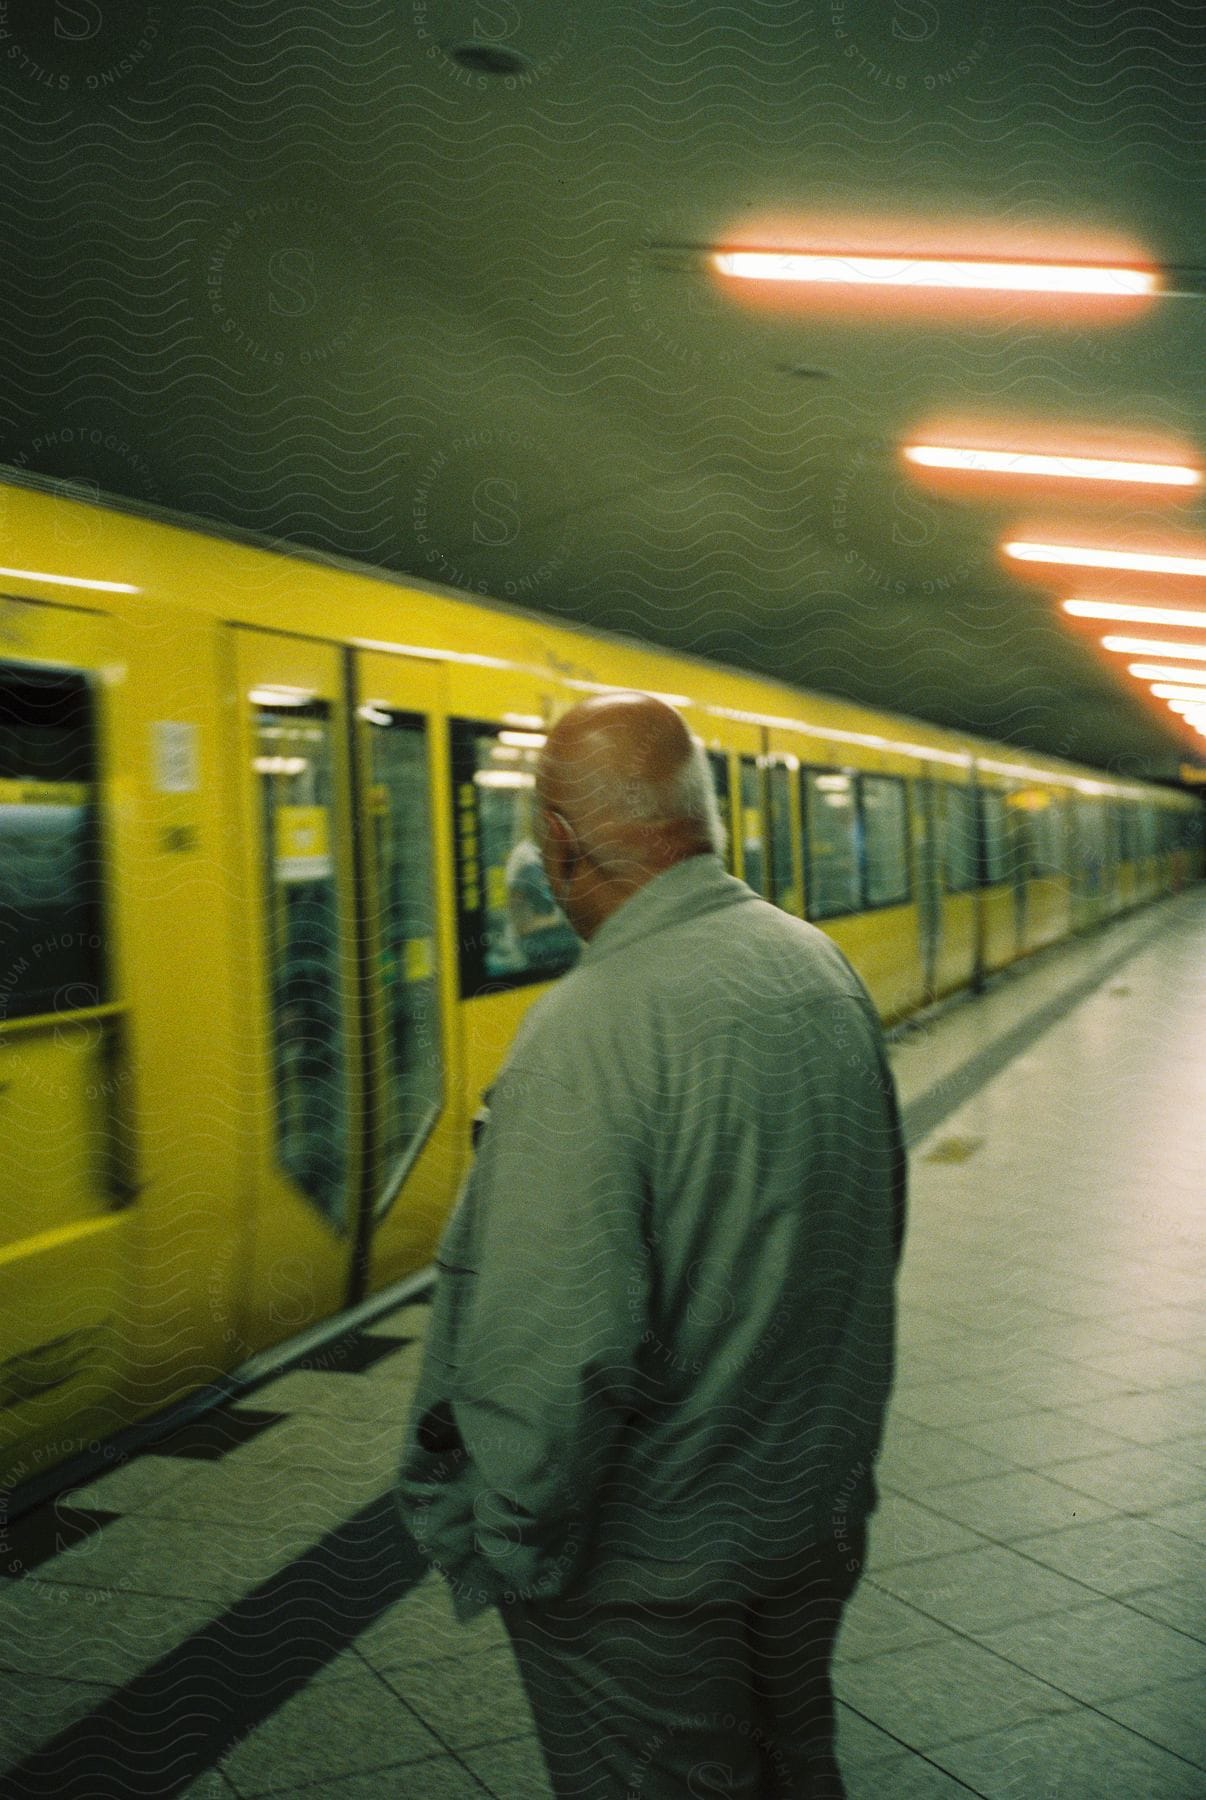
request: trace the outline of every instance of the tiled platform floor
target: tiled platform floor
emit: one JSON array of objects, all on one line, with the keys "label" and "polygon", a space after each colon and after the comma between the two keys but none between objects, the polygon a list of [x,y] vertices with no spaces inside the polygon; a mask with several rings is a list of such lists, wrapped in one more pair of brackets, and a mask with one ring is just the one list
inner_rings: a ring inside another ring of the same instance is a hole
[{"label": "tiled platform floor", "polygon": [[[840,1641],[841,1750],[852,1800],[1038,1800],[1202,1800],[1206,1795],[1206,1582],[1200,1548],[1206,1528],[1204,1161],[1206,1097],[1206,896],[1195,892],[1123,922],[905,1035],[893,1051],[907,1117],[930,1130],[914,1147],[911,1222],[903,1279],[901,1357],[869,1567]],[[16,1527],[5,1546],[0,1604],[0,1796],[295,1795],[335,1800],[534,1800],[547,1792],[510,1653],[495,1614],[459,1629],[440,1583],[407,1564],[378,1499],[389,1487],[427,1311],[409,1305],[309,1368],[295,1369]]]}]

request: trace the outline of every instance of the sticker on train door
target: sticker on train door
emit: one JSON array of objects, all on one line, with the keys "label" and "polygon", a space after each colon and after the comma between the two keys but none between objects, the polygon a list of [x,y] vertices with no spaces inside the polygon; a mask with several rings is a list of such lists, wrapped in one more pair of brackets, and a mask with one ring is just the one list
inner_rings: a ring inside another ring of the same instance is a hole
[{"label": "sticker on train door", "polygon": [[159,720],[152,723],[152,750],[155,790],[161,793],[192,793],[198,789],[197,727],[190,722]]},{"label": "sticker on train door", "polygon": [[333,871],[329,845],[328,809],[320,806],[281,805],[276,812],[275,874],[280,883],[297,883],[329,879]]}]

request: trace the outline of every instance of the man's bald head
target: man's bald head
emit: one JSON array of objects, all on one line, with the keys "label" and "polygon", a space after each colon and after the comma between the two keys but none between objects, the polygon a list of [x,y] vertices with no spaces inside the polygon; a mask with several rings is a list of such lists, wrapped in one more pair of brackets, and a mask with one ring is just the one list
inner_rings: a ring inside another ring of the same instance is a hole
[{"label": "man's bald head", "polygon": [[642,692],[596,695],[572,708],[550,731],[537,770],[537,797],[542,807],[560,816],[603,876],[635,885],[685,857],[724,849],[724,836],[706,758],[681,716],[666,703]]}]

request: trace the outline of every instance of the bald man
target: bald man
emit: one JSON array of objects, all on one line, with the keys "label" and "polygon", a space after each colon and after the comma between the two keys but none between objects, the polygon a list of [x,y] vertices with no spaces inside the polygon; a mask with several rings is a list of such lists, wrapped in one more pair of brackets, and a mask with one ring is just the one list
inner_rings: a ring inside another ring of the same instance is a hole
[{"label": "bald man", "polygon": [[557,1800],[678,1800],[704,1794],[834,1800],[844,1792],[835,1755],[830,1659],[842,1608],[859,1578],[893,1358],[894,1280],[904,1228],[904,1156],[894,1089],[874,1008],[848,963],[821,932],[777,910],[722,868],[723,836],[706,759],[676,711],[647,695],[617,693],[577,705],[550,732],[537,773],[539,846],[551,889],[586,947],[577,965],[529,1011],[494,1088],[474,1167],[439,1251],[440,1281],[399,1484],[403,1515],[419,1547],[448,1580],[462,1620],[496,1604],[512,1639]]}]

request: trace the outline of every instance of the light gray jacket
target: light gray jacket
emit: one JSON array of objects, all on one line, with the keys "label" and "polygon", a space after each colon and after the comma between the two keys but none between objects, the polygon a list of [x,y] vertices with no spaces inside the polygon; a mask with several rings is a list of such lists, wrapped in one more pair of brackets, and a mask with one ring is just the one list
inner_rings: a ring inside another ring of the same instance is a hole
[{"label": "light gray jacket", "polygon": [[894,1087],[873,1005],[848,963],[824,934],[766,903],[705,854],[658,875],[605,922],[573,969],[528,1014],[493,1089],[477,1157],[439,1250],[440,1279],[398,1487],[402,1516],[424,1555],[449,1578],[460,1617],[515,1594],[528,1599],[583,1587],[599,1601],[748,1596],[790,1574],[793,1561],[818,1542],[841,1543],[875,1504],[873,1470],[893,1368],[894,1280],[904,1229],[905,1161]]}]

